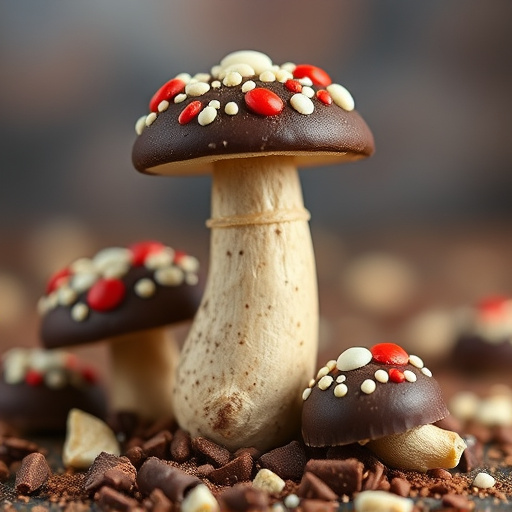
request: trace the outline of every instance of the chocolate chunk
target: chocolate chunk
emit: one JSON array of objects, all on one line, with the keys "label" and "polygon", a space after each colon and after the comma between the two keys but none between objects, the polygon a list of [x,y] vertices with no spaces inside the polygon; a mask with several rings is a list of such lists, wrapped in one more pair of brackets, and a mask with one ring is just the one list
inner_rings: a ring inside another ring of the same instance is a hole
[{"label": "chocolate chunk", "polygon": [[136,479],[139,490],[146,495],[150,495],[153,490],[159,488],[173,502],[181,502],[189,490],[202,483],[200,479],[185,472],[155,457],[151,457],[144,462],[139,471]]},{"label": "chocolate chunk", "polygon": [[192,452],[191,439],[189,433],[181,429],[177,429],[175,433],[170,445],[170,451],[172,459],[180,463],[182,463],[190,459]]},{"label": "chocolate chunk", "polygon": [[445,469],[441,468],[435,468],[427,471],[427,475],[431,476],[431,477],[440,479],[445,480],[449,480],[453,478],[451,473]]},{"label": "chocolate chunk", "polygon": [[400,496],[404,497],[408,497],[411,489],[411,485],[409,481],[404,478],[398,477],[394,477],[391,481],[389,491]]},{"label": "chocolate chunk", "polygon": [[497,426],[493,428],[493,439],[498,443],[504,445],[512,444],[512,426]]},{"label": "chocolate chunk", "polygon": [[8,467],[5,463],[5,462],[0,460],[0,482],[3,482],[7,480],[10,476],[10,472]]},{"label": "chocolate chunk", "polygon": [[28,440],[22,438],[12,437],[0,439],[0,454],[5,455],[13,460],[22,460],[26,456],[34,452],[40,452],[42,451],[37,444]]},{"label": "chocolate chunk", "polygon": [[336,493],[323,481],[311,472],[305,472],[303,476],[297,491],[297,495],[302,498],[313,499],[319,499],[329,501],[338,499]]},{"label": "chocolate chunk", "polygon": [[216,467],[220,467],[228,463],[231,458],[231,453],[225,448],[217,444],[212,441],[202,437],[198,437],[193,439],[192,440],[192,448],[197,454],[204,457],[209,462]]},{"label": "chocolate chunk", "polygon": [[386,479],[385,474],[386,467],[380,462],[376,461],[373,465],[368,472],[363,484],[363,490],[376,490],[381,488],[381,482]]},{"label": "chocolate chunk", "polygon": [[442,499],[442,505],[447,507],[451,507],[461,512],[464,511],[468,511],[473,510],[475,506],[475,502],[471,501],[466,497],[462,495],[454,494],[445,494]]},{"label": "chocolate chunk", "polygon": [[209,480],[220,485],[233,485],[239,482],[248,481],[251,479],[254,462],[251,456],[247,453],[243,453],[242,455],[234,459],[220,468],[213,470],[208,476]]},{"label": "chocolate chunk", "polygon": [[296,441],[292,441],[287,445],[271,450],[260,457],[259,462],[262,467],[272,471],[285,480],[288,479],[296,481],[300,481],[304,471],[307,460],[304,448],[302,444]]},{"label": "chocolate chunk", "polygon": [[363,463],[353,458],[344,460],[323,460],[311,459],[306,465],[305,470],[314,474],[326,483],[338,496],[347,495],[349,496],[362,489],[363,472],[364,468]]},{"label": "chocolate chunk", "polygon": [[127,491],[131,489],[135,483],[136,474],[136,470],[128,458],[123,456],[119,457],[102,451],[96,458],[87,472],[85,477],[84,488],[88,493],[92,493],[101,487],[105,486],[109,486],[121,491]]},{"label": "chocolate chunk", "polygon": [[143,436],[145,439],[149,439],[153,437],[163,431],[172,432],[175,428],[175,424],[173,419],[169,417],[163,417],[158,419],[143,430]]},{"label": "chocolate chunk", "polygon": [[461,471],[466,473],[478,467],[482,467],[484,458],[484,448],[481,442],[480,442],[471,436],[466,438],[465,439],[467,446],[462,455],[457,468]]},{"label": "chocolate chunk", "polygon": [[102,487],[96,494],[94,498],[102,510],[114,510],[120,512],[142,510],[139,504],[136,500],[109,487]]},{"label": "chocolate chunk", "polygon": [[201,478],[208,478],[208,477],[215,469],[213,465],[209,464],[203,464],[199,466],[198,465],[196,472],[197,472],[197,476]]},{"label": "chocolate chunk", "polygon": [[47,480],[51,474],[51,470],[45,458],[41,453],[36,452],[30,454],[23,458],[21,466],[17,473],[15,483],[15,489],[22,494],[29,494],[39,489]]},{"label": "chocolate chunk", "polygon": [[221,492],[218,497],[218,500],[222,510],[228,510],[232,512],[268,512],[269,502],[268,494],[255,488],[249,484],[241,483],[228,488]]},{"label": "chocolate chunk", "polygon": [[148,458],[152,456],[162,459],[168,459],[170,454],[169,452],[169,448],[172,438],[172,433],[168,430],[162,430],[146,441],[142,446],[142,448]]},{"label": "chocolate chunk", "polygon": [[314,499],[306,499],[301,502],[300,508],[302,512],[334,512],[338,510],[339,506],[338,502],[334,501],[326,501]]},{"label": "chocolate chunk", "polygon": [[147,456],[140,446],[134,446],[126,451],[125,455],[130,461],[134,467],[138,469],[143,463],[147,458]]},{"label": "chocolate chunk", "polygon": [[155,489],[150,493],[149,499],[151,502],[151,512],[171,512],[173,506],[171,502],[165,495],[161,489]]}]

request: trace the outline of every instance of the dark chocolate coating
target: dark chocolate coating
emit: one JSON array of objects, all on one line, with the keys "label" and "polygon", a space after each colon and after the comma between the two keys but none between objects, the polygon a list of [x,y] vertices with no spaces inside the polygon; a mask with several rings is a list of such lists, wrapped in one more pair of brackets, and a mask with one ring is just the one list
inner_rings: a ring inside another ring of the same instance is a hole
[{"label": "dark chocolate coating", "polygon": [[[257,115],[247,108],[241,88],[242,84],[232,87],[223,86],[218,89],[211,89],[201,97],[190,97],[181,103],[171,103],[166,111],[159,113],[157,118],[135,141],[132,154],[133,164],[137,170],[154,174],[181,174],[209,172],[210,162],[218,159],[273,155],[296,155],[297,165],[310,165],[363,158],[374,153],[374,140],[371,131],[357,111],[347,111],[335,104],[327,105],[314,98],[315,111],[308,115],[301,114],[291,107],[290,98],[294,95],[281,82],[263,83],[255,77],[251,77],[258,87],[266,88],[277,94],[286,105],[280,114],[269,116]],[[200,101],[205,108],[211,100],[218,100],[221,106],[214,121],[206,126],[201,126],[195,118],[185,125],[178,124],[178,118],[183,109],[193,101]],[[225,104],[235,101],[240,109],[237,115],[229,115],[224,112]],[[172,164],[161,168],[165,164]]]},{"label": "dark chocolate coating", "polygon": [[342,445],[369,439],[374,439],[392,434],[404,432],[416,426],[433,423],[448,415],[448,411],[444,402],[439,385],[432,377],[425,376],[413,365],[396,366],[400,371],[409,370],[418,376],[416,382],[396,382],[378,383],[374,392],[366,395],[360,388],[365,379],[374,379],[375,370],[394,368],[373,361],[363,367],[355,370],[341,372],[336,369],[329,373],[335,380],[341,374],[345,375],[348,392],[345,397],[336,397],[333,391],[336,381],[326,390],[321,390],[316,384],[313,388],[311,394],[303,403],[302,424],[302,432],[304,440],[310,446],[329,446]]},{"label": "dark chocolate coating", "polygon": [[[71,306],[58,306],[44,315],[41,324],[41,339],[46,348],[56,348],[77,345],[88,342],[101,340],[132,332],[154,328],[191,319],[194,315],[199,304],[200,296],[199,286],[192,286],[184,283],[177,286],[163,286],[157,284],[155,294],[148,298],[141,298],[134,292],[134,285],[139,279],[152,276],[153,272],[142,266],[132,267],[122,279],[127,289],[126,295],[119,306],[109,311],[101,312],[91,309],[86,319],[82,321],[75,321],[71,315]],[[86,291],[78,296],[77,302],[85,302]]]},{"label": "dark chocolate coating", "polygon": [[453,367],[458,368],[460,370],[475,373],[486,373],[500,371],[509,374],[512,363],[512,344],[509,339],[505,339],[496,340],[491,342],[476,334],[466,334],[460,336],[455,345],[451,357]]},{"label": "dark chocolate coating", "polygon": [[33,386],[26,383],[12,384],[6,383],[2,376],[0,380],[0,419],[4,421],[23,432],[38,433],[60,433],[65,431],[68,412],[75,407],[102,419],[106,419],[107,411],[107,401],[106,394],[102,386],[98,384],[86,384],[82,387],[76,387],[69,384],[59,389],[55,389],[42,385]]}]

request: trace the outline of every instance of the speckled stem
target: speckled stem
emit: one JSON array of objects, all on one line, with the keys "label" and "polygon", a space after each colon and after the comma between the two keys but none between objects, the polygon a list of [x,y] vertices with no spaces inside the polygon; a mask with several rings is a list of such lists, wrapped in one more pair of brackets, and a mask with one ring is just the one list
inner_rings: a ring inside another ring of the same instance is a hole
[{"label": "speckled stem", "polygon": [[111,404],[114,411],[135,411],[143,418],[152,420],[166,417],[174,417],[172,409],[172,391],[174,383],[175,370],[179,354],[176,342],[170,332],[161,328],[140,331],[120,336],[110,342],[111,378]]},{"label": "speckled stem", "polygon": [[292,159],[287,157],[264,157],[220,162],[216,164],[213,175],[210,263],[209,275],[203,299],[184,346],[177,372],[177,383],[175,389],[175,412],[180,425],[194,436],[206,436],[233,450],[247,445],[265,449],[285,441],[298,429],[301,404],[301,393],[313,373],[316,362],[318,339],[318,303],[315,265],[308,220],[309,216],[303,205],[302,193],[297,171]]}]

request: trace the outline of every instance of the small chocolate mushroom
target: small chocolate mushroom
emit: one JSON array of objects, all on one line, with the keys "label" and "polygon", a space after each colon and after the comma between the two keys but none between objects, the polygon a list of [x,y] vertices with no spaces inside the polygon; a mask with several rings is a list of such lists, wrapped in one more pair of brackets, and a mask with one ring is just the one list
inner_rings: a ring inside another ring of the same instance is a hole
[{"label": "small chocolate mushroom", "polygon": [[180,425],[194,436],[206,436],[234,450],[246,445],[264,449],[281,444],[299,429],[300,422],[300,390],[304,385],[304,376],[313,372],[318,342],[318,300],[315,265],[308,222],[310,214],[304,207],[297,167],[349,162],[369,156],[374,152],[373,135],[354,107],[352,96],[342,85],[332,83],[328,74],[317,66],[306,64],[274,65],[268,56],[256,51],[239,51],[228,55],[208,73],[178,75],[160,88],[150,102],[150,113],[140,118],[136,125],[137,136],[132,153],[134,166],[141,172],[156,175],[186,175],[211,172],[213,176],[212,197],[210,264],[205,294],[186,341],[178,369],[175,392],[176,414]]},{"label": "small chocolate mushroom", "polygon": [[440,387],[420,358],[409,354],[401,347],[392,343],[380,343],[369,349],[362,347],[350,347],[335,360],[330,361],[319,371],[303,394],[302,432],[305,444],[315,447],[343,445],[357,442],[364,444],[390,466],[423,471],[437,467],[451,468],[456,466],[465,447],[464,441],[454,432],[440,429],[432,424],[446,417],[449,413],[443,399]]},{"label": "small chocolate mushroom", "polygon": [[92,258],[81,258],[53,275],[40,302],[42,342],[49,348],[71,346],[108,339],[111,365],[111,406],[116,411],[134,411],[144,418],[153,419],[172,415],[172,393],[177,355],[177,346],[166,326],[192,319],[199,304],[198,279],[198,262],[194,257],[175,250],[159,242],[149,241],[135,244],[127,248],[113,247],[101,250]]}]

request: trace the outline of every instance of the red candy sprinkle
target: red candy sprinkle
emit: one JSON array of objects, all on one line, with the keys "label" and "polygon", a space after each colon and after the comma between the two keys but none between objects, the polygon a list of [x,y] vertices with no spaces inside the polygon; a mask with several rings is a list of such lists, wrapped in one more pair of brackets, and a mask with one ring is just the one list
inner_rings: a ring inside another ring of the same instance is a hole
[{"label": "red candy sprinkle", "polygon": [[392,343],[381,343],[372,347],[370,350],[374,359],[380,363],[390,365],[404,365],[408,363],[409,357],[407,353],[403,348],[396,344]]},{"label": "red candy sprinkle", "polygon": [[477,307],[481,315],[489,319],[494,318],[501,316],[504,312],[504,306],[510,299],[504,296],[495,295],[497,296],[491,296],[484,299],[479,303]]},{"label": "red candy sprinkle", "polygon": [[401,383],[405,381],[405,377],[403,372],[395,368],[393,368],[389,370],[389,377],[391,381],[397,383]]},{"label": "red candy sprinkle", "polygon": [[51,276],[47,284],[46,289],[46,294],[48,295],[54,291],[66,281],[72,273],[69,268],[65,268],[58,271]]},{"label": "red candy sprinkle", "polygon": [[294,78],[310,78],[313,83],[318,86],[326,87],[332,83],[330,76],[322,69],[316,66],[305,64],[297,65],[293,72]]},{"label": "red candy sprinkle", "polygon": [[285,87],[290,91],[294,93],[300,93],[302,90],[302,86],[297,80],[289,79],[285,82]]},{"label": "red candy sprinkle", "polygon": [[317,98],[323,103],[327,105],[331,105],[332,103],[332,98],[327,90],[323,89],[322,90],[318,90],[316,94]]},{"label": "red candy sprinkle", "polygon": [[38,386],[42,384],[44,379],[42,374],[34,370],[30,369],[31,370],[28,370],[25,376],[25,380],[28,385],[33,386]]},{"label": "red candy sprinkle", "polygon": [[129,248],[132,253],[132,259],[133,265],[138,266],[144,265],[146,259],[149,255],[157,253],[161,251],[165,246],[161,242],[155,241],[143,241],[131,245]]},{"label": "red candy sprinkle", "polygon": [[200,112],[202,108],[202,103],[198,100],[196,100],[187,105],[182,111],[179,116],[178,119],[179,124],[183,125],[188,123],[197,116]]},{"label": "red candy sprinkle", "polygon": [[87,304],[94,310],[104,312],[114,309],[121,303],[126,294],[126,288],[123,282],[118,279],[100,279],[91,287],[87,295]]},{"label": "red candy sprinkle", "polygon": [[81,371],[82,378],[88,383],[93,384],[97,381],[97,376],[95,370],[90,367],[84,367]]},{"label": "red candy sprinkle", "polygon": [[262,88],[255,88],[245,93],[245,101],[248,108],[255,113],[266,116],[271,116],[279,114],[284,109],[284,103],[278,95],[268,89]]},{"label": "red candy sprinkle", "polygon": [[187,255],[185,252],[177,250],[174,254],[174,261],[173,259],[174,264],[179,265],[183,258],[187,256]]},{"label": "red candy sprinkle", "polygon": [[186,85],[182,80],[178,79],[172,79],[164,84],[153,96],[151,100],[149,105],[150,111],[154,112],[158,112],[158,106],[161,101],[165,100],[169,101],[184,90]]}]

